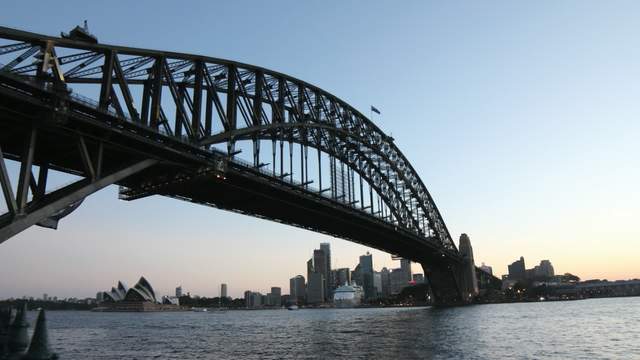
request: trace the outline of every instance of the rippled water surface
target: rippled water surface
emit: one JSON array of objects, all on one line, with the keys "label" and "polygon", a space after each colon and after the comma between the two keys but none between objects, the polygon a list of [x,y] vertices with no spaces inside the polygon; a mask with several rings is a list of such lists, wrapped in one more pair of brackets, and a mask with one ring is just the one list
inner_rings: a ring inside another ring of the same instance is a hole
[{"label": "rippled water surface", "polygon": [[640,359],[640,298],[617,298],[579,301],[485,305],[443,309],[427,308],[345,309],[238,311],[203,313],[128,313],[48,312],[50,341],[62,359],[237,359],[315,359],[343,357],[353,359],[501,359],[505,358],[532,359]]}]

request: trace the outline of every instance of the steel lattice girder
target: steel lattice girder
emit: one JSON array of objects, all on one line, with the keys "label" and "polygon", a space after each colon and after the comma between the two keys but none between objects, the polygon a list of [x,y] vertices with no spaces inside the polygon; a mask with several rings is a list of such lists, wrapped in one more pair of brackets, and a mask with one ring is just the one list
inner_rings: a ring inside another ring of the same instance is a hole
[{"label": "steel lattice girder", "polygon": [[[94,84],[100,86],[100,99],[84,99],[97,103],[106,111],[127,120],[160,128],[168,135],[185,138],[206,148],[210,144],[227,141],[230,153],[234,151],[234,142],[240,139],[285,139],[291,142],[313,147],[334,156],[369,182],[392,211],[400,226],[427,237],[437,239],[444,249],[457,251],[443,220],[428,190],[407,159],[388,136],[362,114],[347,103],[315,86],[284,74],[259,67],[221,59],[203,56],[90,43],[52,37],[0,27],[0,38],[18,42],[0,47],[0,55],[10,56],[14,53],[19,53],[6,69],[27,79],[43,79],[54,84]],[[169,89],[177,119],[172,124],[165,114],[161,102],[163,89]],[[140,112],[136,107],[129,88],[138,85],[145,88]],[[31,55],[20,51],[30,52],[33,47],[40,50],[41,63],[16,67]],[[214,110],[221,124],[222,133],[211,134]],[[123,96],[119,99],[113,87],[114,81]],[[205,115],[201,116],[201,102],[206,104]],[[271,107],[271,114],[266,113],[264,106]],[[58,58],[55,52],[68,54]],[[89,67],[102,59],[104,63]],[[242,120],[239,127],[238,115]]]}]

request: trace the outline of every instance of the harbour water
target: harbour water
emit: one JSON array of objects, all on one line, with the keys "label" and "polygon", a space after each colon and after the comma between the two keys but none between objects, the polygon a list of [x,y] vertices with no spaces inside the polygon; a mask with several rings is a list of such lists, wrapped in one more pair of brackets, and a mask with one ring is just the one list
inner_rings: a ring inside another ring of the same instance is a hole
[{"label": "harbour water", "polygon": [[318,309],[208,312],[204,313],[185,312],[173,313],[100,313],[77,311],[53,311],[48,313],[50,341],[61,359],[279,359],[314,359],[335,358],[366,359],[640,359],[640,297],[584,300],[580,301],[501,304],[439,309],[433,308]]}]

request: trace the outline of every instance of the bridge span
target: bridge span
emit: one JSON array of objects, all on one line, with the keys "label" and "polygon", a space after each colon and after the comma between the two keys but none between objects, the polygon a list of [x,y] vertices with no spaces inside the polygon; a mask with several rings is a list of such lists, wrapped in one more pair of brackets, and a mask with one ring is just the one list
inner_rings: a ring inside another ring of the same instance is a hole
[{"label": "bridge span", "polygon": [[[477,290],[472,256],[456,247],[438,209],[423,182],[394,142],[363,114],[332,94],[296,78],[264,68],[205,56],[100,44],[78,28],[69,36],[60,38],[0,27],[0,180],[7,211],[0,216],[0,243],[33,225],[56,229],[60,220],[74,211],[87,196],[109,185],[120,185],[120,198],[129,202],[157,194],[288,224],[370,246],[422,264],[437,305],[469,304]],[[51,171],[72,175],[75,182],[54,189],[46,182]],[[5,159],[20,163],[19,174],[12,180]],[[180,214],[168,214],[169,218],[178,224]]]}]

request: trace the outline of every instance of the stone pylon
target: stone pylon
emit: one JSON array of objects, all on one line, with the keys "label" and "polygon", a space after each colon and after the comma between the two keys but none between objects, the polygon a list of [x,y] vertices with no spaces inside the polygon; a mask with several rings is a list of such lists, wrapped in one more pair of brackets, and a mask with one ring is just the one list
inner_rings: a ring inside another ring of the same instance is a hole
[{"label": "stone pylon", "polygon": [[42,308],[39,312],[33,335],[29,349],[26,355],[22,357],[22,360],[49,360],[56,359],[59,357],[49,349],[49,344],[48,333],[46,325],[45,311]]},{"label": "stone pylon", "polygon": [[22,307],[18,309],[15,318],[13,322],[10,326],[8,330],[8,338],[7,342],[9,353],[11,354],[23,352],[26,350],[29,345],[29,339],[27,329],[29,325],[26,319],[27,311],[27,306],[25,302]]}]

